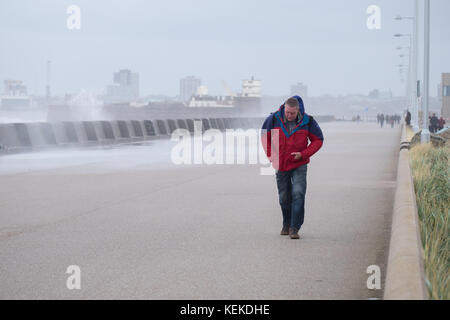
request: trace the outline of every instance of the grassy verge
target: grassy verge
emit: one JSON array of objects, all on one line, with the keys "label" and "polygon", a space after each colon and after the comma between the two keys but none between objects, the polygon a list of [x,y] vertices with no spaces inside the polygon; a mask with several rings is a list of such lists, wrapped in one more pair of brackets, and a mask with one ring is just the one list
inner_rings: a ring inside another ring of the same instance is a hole
[{"label": "grassy verge", "polygon": [[429,145],[418,145],[411,149],[410,154],[410,160],[414,182],[419,217],[420,221],[421,237],[424,250],[425,270],[430,299],[450,299],[450,239],[449,235],[450,213],[450,169],[449,165],[450,155],[450,148],[446,147],[442,148],[436,148]]}]

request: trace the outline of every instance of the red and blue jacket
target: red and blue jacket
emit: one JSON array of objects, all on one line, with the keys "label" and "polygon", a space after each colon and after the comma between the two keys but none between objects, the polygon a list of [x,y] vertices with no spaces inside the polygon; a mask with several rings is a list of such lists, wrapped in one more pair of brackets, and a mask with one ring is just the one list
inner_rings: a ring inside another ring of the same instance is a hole
[{"label": "red and blue jacket", "polygon": [[[262,128],[262,144],[266,154],[275,169],[281,171],[290,171],[310,162],[310,157],[316,153],[322,146],[324,140],[322,132],[317,122],[309,115],[305,113],[304,105],[302,99],[298,96],[293,96],[298,100],[301,117],[297,117],[297,124],[290,134],[284,122],[284,104],[279,109],[279,110],[267,117]],[[301,152],[302,157],[298,160],[291,154],[294,152]]]}]

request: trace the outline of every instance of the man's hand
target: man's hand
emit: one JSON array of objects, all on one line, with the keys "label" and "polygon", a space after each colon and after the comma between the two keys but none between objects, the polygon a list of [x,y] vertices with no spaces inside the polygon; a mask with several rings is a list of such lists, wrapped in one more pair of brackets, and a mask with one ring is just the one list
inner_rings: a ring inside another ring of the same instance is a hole
[{"label": "man's hand", "polygon": [[296,160],[300,160],[302,157],[301,152],[294,152],[290,154],[293,155],[295,159]]}]

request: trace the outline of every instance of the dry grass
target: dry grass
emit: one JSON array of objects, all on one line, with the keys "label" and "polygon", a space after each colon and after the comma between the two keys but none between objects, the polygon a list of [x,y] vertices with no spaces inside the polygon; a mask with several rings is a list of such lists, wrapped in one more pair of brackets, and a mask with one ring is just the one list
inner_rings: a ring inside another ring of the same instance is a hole
[{"label": "dry grass", "polygon": [[419,145],[411,149],[410,154],[410,160],[415,187],[418,211],[420,221],[421,237],[424,249],[425,271],[427,279],[427,285],[431,299],[443,299],[448,300],[450,297],[450,246],[449,227],[450,221],[449,217],[450,213],[450,169],[449,165],[450,155],[450,151],[449,147],[437,148],[429,145]]}]

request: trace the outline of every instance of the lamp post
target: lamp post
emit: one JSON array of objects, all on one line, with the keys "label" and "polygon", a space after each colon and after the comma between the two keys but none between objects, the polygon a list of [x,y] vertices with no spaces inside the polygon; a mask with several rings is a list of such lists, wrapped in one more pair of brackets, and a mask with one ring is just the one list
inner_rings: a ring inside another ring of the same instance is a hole
[{"label": "lamp post", "polygon": [[418,86],[419,81],[418,78],[418,60],[419,52],[418,48],[419,34],[419,0],[415,0],[415,7],[414,31],[413,43],[414,53],[412,58],[413,64],[413,69],[414,91],[414,109],[413,111],[415,115],[414,116],[415,121],[413,123],[413,128],[414,132],[418,132],[420,128],[419,127],[419,100],[420,96]]},{"label": "lamp post", "polygon": [[419,121],[418,112],[419,108],[418,103],[418,92],[417,88],[418,82],[418,41],[419,33],[418,20],[419,4],[419,0],[415,0],[415,12],[414,17],[406,17],[398,15],[394,19],[400,21],[403,20],[412,20],[413,24],[413,40],[411,44],[412,46],[410,53],[412,54],[410,59],[412,63],[410,85],[412,89],[411,93],[412,105],[412,121],[414,133],[419,131]]},{"label": "lamp post", "polygon": [[[408,104],[408,109],[411,104],[412,91],[411,82],[411,58],[410,54],[400,54],[399,57],[402,58],[408,57],[408,68],[406,77],[407,79],[407,84],[406,95],[410,100],[410,102]],[[401,69],[401,71],[405,71],[403,69],[404,65],[399,65],[399,66]]]},{"label": "lamp post", "polygon": [[[415,86],[413,85],[413,81],[415,81],[412,76],[413,72],[412,73],[413,65],[411,60],[412,54],[413,56],[412,43],[411,34],[395,34],[394,37],[408,37],[410,43],[409,47],[397,47],[398,50],[405,49],[409,49],[409,60],[408,64],[407,89],[407,100],[408,110],[410,107],[414,110],[414,101],[415,99],[413,98],[415,94]],[[403,19],[402,17],[398,16],[397,15],[396,19]],[[413,121],[414,123],[414,119],[412,119]]]},{"label": "lamp post", "polygon": [[430,49],[430,0],[424,0],[424,7],[424,74],[423,111],[423,120],[421,138],[421,143],[428,143],[430,140],[430,133],[428,127],[429,96],[429,71]]}]

